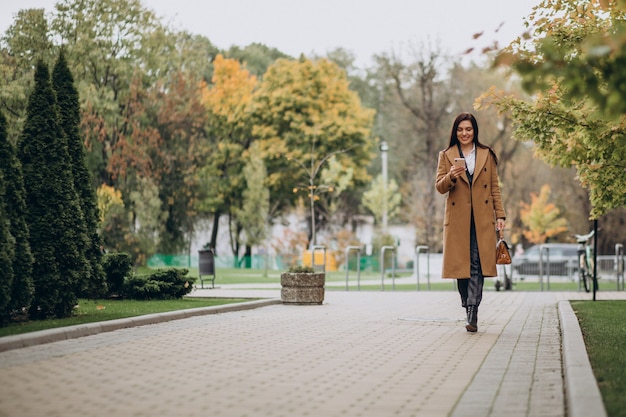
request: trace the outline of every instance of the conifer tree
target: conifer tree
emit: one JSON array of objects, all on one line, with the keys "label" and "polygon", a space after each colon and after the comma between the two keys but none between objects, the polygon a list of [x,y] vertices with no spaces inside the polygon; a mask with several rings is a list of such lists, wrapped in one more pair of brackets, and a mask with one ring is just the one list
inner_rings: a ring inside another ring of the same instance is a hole
[{"label": "conifer tree", "polygon": [[30,230],[30,245],[34,256],[33,275],[35,294],[30,310],[31,318],[40,319],[48,317],[67,317],[71,314],[77,300],[77,292],[84,287],[84,282],[91,272],[83,250],[88,243],[83,215],[74,186],[66,139],[59,123],[59,113],[47,65],[40,60],[36,66],[33,90],[28,100],[26,121],[18,146],[18,156],[21,161],[26,194],[27,220]]},{"label": "conifer tree", "polygon": [[21,167],[14,147],[8,140],[5,116],[0,112],[0,173],[4,178],[5,191],[3,208],[9,223],[9,232],[15,240],[15,246],[14,255],[10,263],[14,274],[10,294],[10,299],[2,316],[2,320],[6,321],[17,316],[24,316],[27,312],[33,297],[33,286],[32,275],[33,257],[30,249],[29,238],[29,230],[26,221],[26,214],[25,193]]},{"label": "conifer tree", "polygon": [[62,50],[52,72],[52,85],[55,92],[59,109],[61,128],[66,135],[74,185],[84,217],[86,230],[89,241],[88,245],[83,249],[86,257],[91,267],[91,274],[88,278],[86,291],[79,295],[84,295],[93,298],[104,296],[106,292],[106,283],[104,271],[102,267],[102,241],[98,231],[98,209],[95,191],[92,187],[91,176],[87,167],[83,140],[80,133],[80,115],[79,96],[74,84],[74,78],[67,64],[64,50]]},{"label": "conifer tree", "polygon": [[4,184],[3,175],[0,173],[0,263],[2,266],[0,269],[0,324],[6,323],[9,317],[8,310],[14,278],[12,265],[12,261],[14,254],[15,241],[9,232],[9,222],[4,209],[3,204],[5,198],[4,193]]},{"label": "conifer tree", "polygon": [[14,277],[12,266],[12,260],[14,256],[14,240],[9,231],[9,220],[4,209],[4,202],[6,198],[5,193],[5,186],[4,175],[0,171],[0,265],[3,267],[0,267],[0,316],[1,324],[5,322],[8,316],[8,312],[7,308],[9,304]]}]

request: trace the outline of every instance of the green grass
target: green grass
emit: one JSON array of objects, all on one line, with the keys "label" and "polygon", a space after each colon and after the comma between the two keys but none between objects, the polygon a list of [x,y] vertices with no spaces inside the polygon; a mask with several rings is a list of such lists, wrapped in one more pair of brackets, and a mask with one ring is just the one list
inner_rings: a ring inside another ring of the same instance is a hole
[{"label": "green grass", "polygon": [[[225,268],[219,267],[216,271],[216,286],[234,284],[249,284],[266,283],[279,284],[282,271],[272,270],[253,269]],[[578,283],[562,277],[551,277],[549,291],[578,291]],[[361,290],[380,290],[380,271],[365,270],[360,273],[360,281],[376,280],[378,284],[361,286]],[[520,280],[515,280],[513,290],[522,291],[541,291],[541,284],[537,282],[531,282]],[[326,271],[326,282],[345,282],[346,275],[345,271]],[[431,283],[431,290],[454,290],[453,283]],[[396,285],[396,290],[416,290],[416,282],[408,285]],[[349,281],[351,286],[356,283],[357,277],[356,271],[349,271]],[[423,275],[420,279],[420,290],[427,290],[427,280]],[[613,291],[613,284],[600,282],[600,290],[607,289]],[[388,271],[385,278],[385,290],[391,289],[390,274]],[[490,278],[485,280],[485,289],[492,289],[495,281]],[[189,276],[198,277],[198,267],[190,267]],[[410,272],[396,272],[396,278],[400,278],[412,276]],[[548,282],[544,279],[543,290],[548,292]],[[136,272],[144,273],[150,270],[149,268],[141,268]],[[331,290],[338,289],[337,287],[326,287]],[[196,280],[196,285],[200,287],[200,281]],[[205,288],[211,284],[205,281]]]},{"label": "green grass", "polygon": [[[251,284],[264,283],[279,284],[282,271],[270,270],[266,271],[259,269],[217,268],[215,286],[234,284]],[[546,279],[543,284],[543,291],[578,291],[578,283],[561,277],[551,277],[549,287]],[[379,271],[365,270],[360,273],[361,282],[373,280],[376,284],[361,285],[361,291],[373,291],[381,289]],[[541,291],[541,283],[517,280],[513,284],[513,291]],[[345,282],[346,275],[345,271],[326,271],[326,282]],[[450,280],[450,283],[431,283],[431,290],[443,291],[456,289]],[[417,282],[409,284],[396,284],[396,291],[406,291],[417,290]],[[357,275],[355,271],[349,271],[350,290],[355,289]],[[485,280],[485,289],[490,290],[494,289],[495,280],[490,278]],[[385,290],[391,290],[391,276],[388,271],[385,278]],[[427,280],[423,275],[420,279],[420,290],[427,290]],[[413,273],[403,272],[396,272],[396,278],[411,277]],[[612,284],[600,282],[600,290],[606,289],[613,290]],[[198,277],[198,268],[189,268],[189,276]],[[327,286],[327,290],[345,290],[345,286]],[[206,288],[211,285],[205,281],[204,286]],[[150,270],[146,268],[139,271],[144,272]],[[195,284],[199,287],[200,283],[198,279]]]},{"label": "green grass", "polygon": [[578,318],[591,364],[602,395],[605,406],[609,417],[626,417],[626,307],[626,301],[572,301],[571,304]]},{"label": "green grass", "polygon": [[72,317],[61,319],[52,319],[12,324],[6,327],[0,328],[0,337],[5,336],[74,325],[118,319],[156,313],[235,303],[249,301],[242,299],[185,298],[178,300],[161,300],[147,301],[125,300],[87,300],[81,299]]},{"label": "green grass", "polygon": [[[81,300],[75,315],[71,318],[29,322],[11,325],[0,329],[0,337],[14,334],[18,334],[53,328],[155,313],[245,301],[243,300],[225,300],[194,298],[178,300],[158,301],[134,301],[130,300],[116,301],[107,300],[95,301]],[[234,284],[251,284],[250,288],[255,288],[253,284],[279,284],[282,271],[256,269],[218,268],[216,272],[216,286]],[[381,291],[380,272],[368,270],[360,272],[361,291]],[[578,291],[578,284],[570,281],[565,282],[552,281],[550,285],[550,291]],[[536,282],[515,281],[513,291],[541,291],[540,283]],[[345,283],[346,271],[329,271],[326,275],[326,282]],[[453,281],[440,283],[431,282],[430,291],[456,291]],[[396,283],[395,291],[417,291],[416,281],[409,284],[405,283]],[[356,282],[357,276],[355,271],[349,271],[350,291],[356,291]],[[389,272],[385,278],[385,291],[393,291]],[[327,285],[326,289],[330,291],[345,291],[345,285],[332,286]],[[488,279],[485,284],[485,291],[494,291],[494,280]],[[427,281],[425,277],[420,278],[420,291],[428,291]],[[396,272],[396,279],[408,277],[413,274],[406,272]],[[189,268],[189,276],[198,277],[198,268]],[[140,274],[149,272],[150,268],[142,267],[135,271]],[[211,283],[205,281],[205,288],[209,287]],[[547,291],[547,283],[544,283],[544,291]],[[197,280],[196,285],[201,285]]]}]

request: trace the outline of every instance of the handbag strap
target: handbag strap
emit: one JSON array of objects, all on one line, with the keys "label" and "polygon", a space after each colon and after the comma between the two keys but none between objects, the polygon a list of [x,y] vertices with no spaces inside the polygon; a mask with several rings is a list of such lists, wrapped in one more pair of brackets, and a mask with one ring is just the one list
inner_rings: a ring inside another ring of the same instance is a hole
[{"label": "handbag strap", "polygon": [[504,230],[498,229],[497,230],[499,234],[499,240],[504,240],[504,236],[503,231]]}]

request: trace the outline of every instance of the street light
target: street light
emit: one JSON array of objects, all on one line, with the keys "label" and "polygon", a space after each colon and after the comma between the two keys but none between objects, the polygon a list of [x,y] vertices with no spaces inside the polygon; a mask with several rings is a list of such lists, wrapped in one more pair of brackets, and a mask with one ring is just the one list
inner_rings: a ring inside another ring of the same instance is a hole
[{"label": "street light", "polygon": [[386,141],[382,141],[379,146],[381,152],[382,166],[383,192],[383,204],[382,225],[384,234],[388,233],[387,232],[388,218],[388,197],[387,193],[388,185],[388,176],[387,157],[387,153],[389,149],[388,145]]}]

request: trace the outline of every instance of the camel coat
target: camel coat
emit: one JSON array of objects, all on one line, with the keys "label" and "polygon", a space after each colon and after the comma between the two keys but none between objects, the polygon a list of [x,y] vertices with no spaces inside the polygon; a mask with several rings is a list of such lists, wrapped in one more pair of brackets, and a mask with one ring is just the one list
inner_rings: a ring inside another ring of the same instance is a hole
[{"label": "camel coat", "polygon": [[497,276],[495,251],[497,242],[495,229],[496,219],[506,217],[502,203],[495,158],[489,150],[476,146],[476,162],[471,189],[467,173],[453,182],[450,176],[450,170],[455,158],[460,157],[458,148],[454,146],[439,153],[436,181],[436,188],[439,193],[446,195],[445,211],[443,229],[443,278],[470,278],[470,233],[471,211],[473,210],[480,259],[483,275],[487,277]]}]

